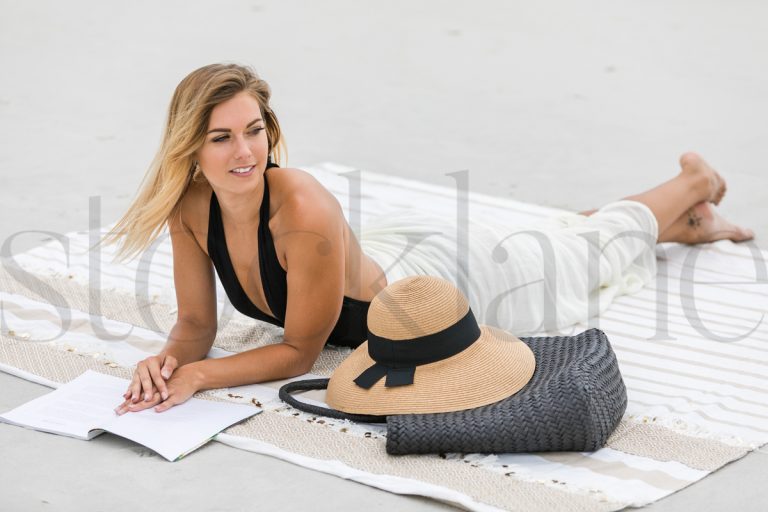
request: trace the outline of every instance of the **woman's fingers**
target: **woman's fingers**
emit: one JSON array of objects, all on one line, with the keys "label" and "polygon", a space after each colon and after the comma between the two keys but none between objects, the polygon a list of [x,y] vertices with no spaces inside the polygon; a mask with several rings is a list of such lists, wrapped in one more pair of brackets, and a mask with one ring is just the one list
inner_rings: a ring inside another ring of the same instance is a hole
[{"label": "woman's fingers", "polygon": [[184,401],[180,398],[178,394],[172,394],[169,398],[161,403],[155,407],[155,412],[162,412]]},{"label": "woman's fingers", "polygon": [[149,401],[140,401],[136,403],[127,400],[122,404],[115,409],[115,411],[119,416],[127,412],[136,412],[152,407],[163,401],[159,393],[156,391]]},{"label": "woman's fingers", "polygon": [[[152,364],[148,364],[148,370],[152,381],[156,387],[160,394],[163,399],[165,399],[168,397],[168,393],[166,384],[166,380],[161,373],[159,362],[156,359],[152,361]],[[154,389],[150,392],[153,393]]]},{"label": "woman's fingers", "polygon": [[176,405],[186,402],[199,388],[194,376],[194,372],[187,371],[191,366],[185,366],[176,371],[168,386],[169,397],[159,404],[155,409],[156,412],[162,412],[167,410]]},{"label": "woman's fingers", "polygon": [[150,400],[146,401],[140,401],[137,403],[129,405],[128,410],[131,412],[137,412],[154,406],[162,401],[162,399],[159,392],[154,392],[154,394],[150,396]]},{"label": "woman's fingers", "polygon": [[139,400],[139,396],[141,391],[141,383],[138,372],[138,367],[132,377],[131,386],[130,384],[129,390],[131,395],[130,400],[132,402],[136,402]]},{"label": "woman's fingers", "polygon": [[177,367],[178,363],[175,357],[168,355],[165,359],[161,373],[164,379],[169,380],[173,372]]},{"label": "woman's fingers", "polygon": [[127,411],[128,406],[132,403],[130,399],[126,399],[123,403],[117,406],[114,410],[116,414],[121,415],[125,412]]},{"label": "woman's fingers", "polygon": [[155,389],[152,380],[148,367],[145,360],[144,364],[140,363],[137,367],[136,373],[138,374],[141,385],[139,400],[149,401],[151,400]]},{"label": "woman's fingers", "polygon": [[161,381],[158,384],[158,388],[164,401],[167,400],[169,395],[168,389],[165,381],[169,380],[176,369],[178,364],[175,357],[168,355],[163,362],[163,366],[160,372]]},{"label": "woman's fingers", "polygon": [[167,388],[166,381],[177,368],[177,360],[171,356],[166,356],[164,359],[159,356],[151,356],[139,362],[135,370],[130,384],[123,396],[124,400],[129,400],[134,403],[141,401],[148,402],[152,401],[155,391],[159,392],[162,399],[167,398],[169,394]]},{"label": "woman's fingers", "polygon": [[163,359],[157,356],[153,356],[138,363],[128,390],[123,395],[125,401],[114,410],[119,415],[128,412],[137,412],[157,405],[156,411],[161,412],[186,401],[197,391],[197,384],[193,372],[188,371],[186,366],[179,369],[177,360],[172,356],[167,356]]}]

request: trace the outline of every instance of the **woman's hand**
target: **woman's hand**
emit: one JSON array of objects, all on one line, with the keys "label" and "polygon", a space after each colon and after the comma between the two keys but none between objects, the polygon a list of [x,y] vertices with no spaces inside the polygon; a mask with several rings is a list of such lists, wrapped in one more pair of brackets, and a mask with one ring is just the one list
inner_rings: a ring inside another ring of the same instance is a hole
[{"label": "woman's hand", "polygon": [[139,362],[133,376],[132,382],[123,397],[128,401],[136,403],[142,400],[148,402],[154,399],[155,393],[159,393],[160,397],[165,400],[168,396],[168,391],[166,386],[166,382],[172,375],[178,366],[178,363],[175,357],[161,353],[157,355],[149,357]]},{"label": "woman's hand", "polygon": [[144,400],[133,403],[129,398],[114,410],[119,416],[127,412],[137,412],[154,406],[156,412],[162,412],[173,406],[185,402],[201,388],[200,384],[201,380],[195,363],[191,363],[175,370],[172,376],[164,385],[167,398],[163,399],[160,392],[155,390],[149,401]]}]

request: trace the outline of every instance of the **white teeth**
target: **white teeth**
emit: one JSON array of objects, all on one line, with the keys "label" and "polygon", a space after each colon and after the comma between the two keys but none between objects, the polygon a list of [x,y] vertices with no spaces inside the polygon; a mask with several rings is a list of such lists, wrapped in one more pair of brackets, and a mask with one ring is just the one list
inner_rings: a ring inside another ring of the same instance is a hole
[{"label": "white teeth", "polygon": [[245,173],[251,170],[252,169],[252,165],[251,167],[246,167],[234,169],[230,172],[239,173],[237,174]]}]

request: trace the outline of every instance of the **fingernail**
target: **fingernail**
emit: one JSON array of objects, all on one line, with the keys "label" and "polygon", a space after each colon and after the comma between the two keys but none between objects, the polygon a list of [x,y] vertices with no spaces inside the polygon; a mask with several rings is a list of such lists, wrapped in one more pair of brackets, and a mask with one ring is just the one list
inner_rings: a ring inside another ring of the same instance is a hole
[{"label": "fingernail", "polygon": [[135,392],[133,393],[131,398],[132,402],[136,402],[137,400],[137,395]]},{"label": "fingernail", "polygon": [[170,371],[169,373],[167,370],[163,372],[162,375],[165,379],[168,379],[170,375]]},{"label": "fingernail", "polygon": [[149,393],[145,393],[144,398],[145,401],[150,401],[151,399],[151,395]]},{"label": "fingernail", "polygon": [[167,392],[163,392],[161,396],[162,396],[163,400],[169,399],[168,398],[168,394]]}]

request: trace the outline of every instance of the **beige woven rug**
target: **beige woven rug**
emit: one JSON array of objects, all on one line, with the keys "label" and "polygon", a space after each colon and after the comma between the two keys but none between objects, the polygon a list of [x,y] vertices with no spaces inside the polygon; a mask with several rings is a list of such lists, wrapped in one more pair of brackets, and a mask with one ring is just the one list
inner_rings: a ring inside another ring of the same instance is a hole
[{"label": "beige woven rug", "polygon": [[[725,242],[694,250],[681,246],[659,247],[660,279],[636,295],[619,298],[600,318],[589,322],[609,334],[628,388],[629,406],[625,417],[605,448],[593,453],[489,454],[453,454],[390,457],[384,451],[386,431],[380,426],[360,425],[314,417],[295,411],[276,400],[276,383],[202,392],[199,397],[249,403],[265,412],[227,430],[217,440],[243,449],[269,454],[292,462],[394,492],[427,496],[475,510],[613,510],[650,503],[697,481],[723,465],[768,442],[768,396],[765,368],[768,364],[768,331],[761,316],[768,310],[768,286],[764,254],[749,246]],[[0,334],[0,369],[52,386],[70,380],[88,368],[128,378],[132,363],[159,349],[175,319],[168,240],[159,242],[147,264],[124,267],[110,265],[108,252],[95,259],[87,251],[89,233],[70,233],[67,248],[55,241],[0,265],[0,294],[3,322]],[[363,175],[364,201],[349,199],[348,168],[327,164],[311,171],[342,200],[348,215],[364,218],[406,205],[428,204],[432,211],[451,207],[451,190],[369,174]],[[281,331],[231,312],[231,305],[220,303],[221,327],[211,356],[220,356],[280,340]],[[472,195],[469,199],[476,211],[522,223],[559,213],[536,206]],[[311,372],[327,376],[348,352],[326,349]],[[308,397],[322,402],[322,393]]]}]

